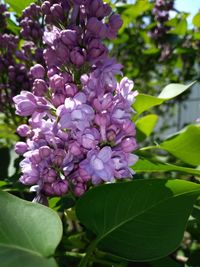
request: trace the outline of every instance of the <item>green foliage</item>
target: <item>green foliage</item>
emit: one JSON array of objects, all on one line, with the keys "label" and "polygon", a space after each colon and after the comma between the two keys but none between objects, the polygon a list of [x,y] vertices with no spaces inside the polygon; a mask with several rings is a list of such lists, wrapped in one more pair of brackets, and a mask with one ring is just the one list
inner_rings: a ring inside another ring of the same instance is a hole
[{"label": "green foliage", "polygon": [[0,191],[0,233],[0,257],[1,267],[9,267],[13,266],[18,267],[33,267],[37,266],[46,267],[56,267],[57,265],[54,259],[50,258],[54,253],[57,246],[60,241],[62,234],[62,226],[58,215],[53,211],[39,204],[32,203],[22,200],[7,193]]},{"label": "green foliage", "polygon": [[96,245],[102,249],[116,255],[129,260],[138,261],[146,261],[164,257],[176,249],[180,242],[190,213],[194,202],[200,192],[200,185],[180,180],[135,180],[137,181],[131,182],[105,185],[92,189],[81,198],[78,203],[76,208],[77,216],[84,225],[95,233],[97,237],[93,245],[95,247]]},{"label": "green foliage", "polygon": [[140,158],[133,167],[133,170],[137,173],[144,173],[151,172],[149,173],[159,172],[157,173],[164,172],[169,172],[173,171],[177,172],[181,172],[195,175],[200,176],[200,170],[198,169],[194,169],[186,167],[179,166],[167,163],[162,163],[157,161],[153,161],[146,159],[144,159]]},{"label": "green foliage", "polygon": [[22,12],[22,10],[31,4],[32,3],[37,1],[33,0],[22,0],[24,1],[18,0],[5,0],[5,3],[8,3],[10,6],[12,11],[13,11],[18,15],[20,16]]},{"label": "green foliage", "polygon": [[173,155],[185,162],[192,165],[196,166],[200,165],[200,158],[199,154],[200,148],[200,141],[199,143],[200,137],[200,125],[189,125],[189,126],[182,130],[182,131],[175,134],[160,144],[159,147],[169,152]]},{"label": "green foliage", "polygon": [[198,12],[193,18],[192,22],[194,26],[198,27],[199,29],[200,25],[200,12]]},{"label": "green foliage", "polygon": [[134,104],[133,103],[133,107],[136,111],[138,116],[145,111],[149,110],[151,108],[159,105],[163,103],[168,100],[172,99],[178,96],[190,88],[196,83],[194,82],[193,82],[188,85],[176,84],[170,84],[165,87],[164,88],[158,96],[156,97],[150,95],[142,94],[138,94],[140,95],[136,96],[136,100]]},{"label": "green foliage", "polygon": [[155,127],[158,120],[158,116],[155,114],[151,114],[144,116],[136,121],[136,132],[137,136],[136,137],[138,141],[139,142],[143,141],[146,137],[151,136],[149,135],[153,132],[154,128]]}]

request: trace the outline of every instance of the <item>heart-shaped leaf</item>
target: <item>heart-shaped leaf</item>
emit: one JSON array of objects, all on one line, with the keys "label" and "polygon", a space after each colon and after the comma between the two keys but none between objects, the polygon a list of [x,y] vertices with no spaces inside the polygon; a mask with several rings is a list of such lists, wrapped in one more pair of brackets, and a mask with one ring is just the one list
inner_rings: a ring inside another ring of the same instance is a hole
[{"label": "heart-shaped leaf", "polygon": [[62,224],[57,214],[52,210],[39,204],[27,202],[0,190],[0,257],[1,267],[33,267],[37,266],[46,267],[56,267],[57,265],[53,258],[47,259],[53,255],[57,246],[61,239],[62,233]]},{"label": "heart-shaped leaf", "polygon": [[177,248],[182,238],[184,230],[194,202],[196,198],[200,193],[200,185],[193,183],[180,180],[156,180],[138,180],[131,182],[127,182],[100,186],[91,190],[82,197],[78,202],[76,211],[78,217],[83,224],[97,235],[97,239],[93,244],[106,251],[126,259],[136,261],[149,261],[167,256]]}]

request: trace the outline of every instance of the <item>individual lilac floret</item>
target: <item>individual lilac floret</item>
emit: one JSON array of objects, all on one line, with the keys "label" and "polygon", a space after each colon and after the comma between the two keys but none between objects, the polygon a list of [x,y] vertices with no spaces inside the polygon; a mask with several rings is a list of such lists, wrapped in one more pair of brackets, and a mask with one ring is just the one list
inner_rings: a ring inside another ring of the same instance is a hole
[{"label": "individual lilac floret", "polygon": [[89,151],[87,155],[87,159],[82,162],[81,161],[80,168],[81,168],[85,170],[92,179],[92,184],[97,184],[103,181],[108,182],[113,182],[114,178],[114,168],[113,163],[111,158],[112,156],[112,151],[110,147],[106,146],[99,151],[97,150],[93,150]]},{"label": "individual lilac floret", "polygon": [[41,113],[50,109],[50,106],[49,106],[47,101],[43,98],[34,96],[32,93],[26,91],[22,91],[21,94],[14,97],[13,100],[15,104],[16,108],[16,113],[21,116],[29,116],[33,114],[33,113],[37,111],[37,112]]},{"label": "individual lilac floret", "polygon": [[66,98],[65,103],[62,107],[61,105],[57,111],[57,115],[61,118],[59,122],[61,126],[61,128],[68,128],[66,129],[72,128],[72,129],[76,128],[80,130],[84,130],[86,128],[90,126],[91,122],[94,117],[94,112],[91,106],[87,105],[86,102],[86,97],[84,93],[78,93],[73,99],[71,98]]}]

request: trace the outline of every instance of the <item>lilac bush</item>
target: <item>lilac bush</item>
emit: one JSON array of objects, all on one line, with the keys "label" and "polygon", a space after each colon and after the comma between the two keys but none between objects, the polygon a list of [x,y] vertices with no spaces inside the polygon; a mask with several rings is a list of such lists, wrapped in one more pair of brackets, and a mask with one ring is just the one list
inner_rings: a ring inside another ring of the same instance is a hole
[{"label": "lilac bush", "polygon": [[[22,172],[20,180],[23,184],[34,186],[37,193],[36,200],[42,201],[48,196],[60,196],[69,192],[79,196],[85,192],[90,185],[95,185],[105,182],[112,182],[116,179],[122,179],[131,178],[134,172],[130,167],[137,161],[137,156],[131,153],[138,147],[135,138],[135,127],[130,117],[134,111],[131,107],[138,92],[133,92],[133,82],[124,76],[118,83],[115,75],[122,75],[122,65],[117,63],[115,59],[109,57],[107,48],[102,41],[106,38],[115,38],[118,30],[122,24],[120,16],[112,13],[109,5],[104,3],[100,0],[88,1],[74,1],[64,7],[64,1],[58,1],[54,3],[46,0],[41,7],[45,21],[49,23],[44,32],[43,39],[45,46],[43,54],[46,65],[36,64],[30,70],[33,80],[32,92],[23,91],[13,98],[16,108],[16,113],[21,116],[30,116],[28,123],[18,127],[17,131],[19,135],[26,138],[26,142],[18,142],[15,147],[15,152],[25,157],[20,164]],[[24,13],[30,16],[33,8],[29,6]]]}]

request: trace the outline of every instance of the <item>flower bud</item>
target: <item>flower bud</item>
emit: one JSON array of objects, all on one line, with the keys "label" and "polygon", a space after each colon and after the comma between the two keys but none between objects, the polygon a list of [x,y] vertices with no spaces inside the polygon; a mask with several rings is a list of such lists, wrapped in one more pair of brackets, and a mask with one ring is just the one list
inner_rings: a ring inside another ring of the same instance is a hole
[{"label": "flower bud", "polygon": [[51,153],[51,149],[47,146],[43,146],[39,148],[39,154],[42,159],[48,157]]},{"label": "flower bud", "polygon": [[28,148],[27,144],[24,142],[17,142],[14,149],[17,154],[22,155],[26,152],[27,152]]},{"label": "flower bud", "polygon": [[43,66],[39,64],[34,65],[33,68],[32,66],[30,70],[32,77],[33,75],[33,78],[37,79],[44,78],[45,72],[45,70]]},{"label": "flower bud", "polygon": [[82,50],[77,47],[73,49],[70,53],[70,58],[72,63],[78,66],[80,66],[84,64],[85,60],[85,56]]},{"label": "flower bud", "polygon": [[24,124],[20,125],[17,129],[17,133],[22,137],[26,137],[29,133],[30,131],[30,127],[28,126],[29,125]]},{"label": "flower bud", "polygon": [[38,149],[37,149],[33,151],[32,150],[30,157],[29,158],[30,160],[33,164],[37,164],[41,162],[42,158],[41,157]]},{"label": "flower bud", "polygon": [[55,195],[60,196],[61,196],[67,192],[68,188],[68,182],[65,180],[60,180],[62,181],[57,181],[53,183],[52,184],[52,188],[53,190]]},{"label": "flower bud", "polygon": [[45,96],[43,95],[47,92],[48,88],[47,85],[45,81],[41,79],[35,79],[33,85],[33,93],[38,96]]},{"label": "flower bud", "polygon": [[75,186],[74,190],[74,194],[79,197],[85,193],[86,189],[85,185],[81,183],[79,183]]},{"label": "flower bud", "polygon": [[60,32],[61,39],[64,44],[71,46],[75,46],[77,42],[77,34],[75,30],[71,30],[67,29],[69,30],[64,30]]},{"label": "flower bud", "polygon": [[50,9],[52,16],[56,18],[54,19],[58,19],[61,20],[64,16],[63,7],[62,9],[61,5],[57,4],[54,4]]},{"label": "flower bud", "polygon": [[131,137],[127,137],[129,138],[124,138],[121,143],[121,148],[122,148],[124,152],[129,153],[136,149],[137,148],[137,144],[135,138]]}]

